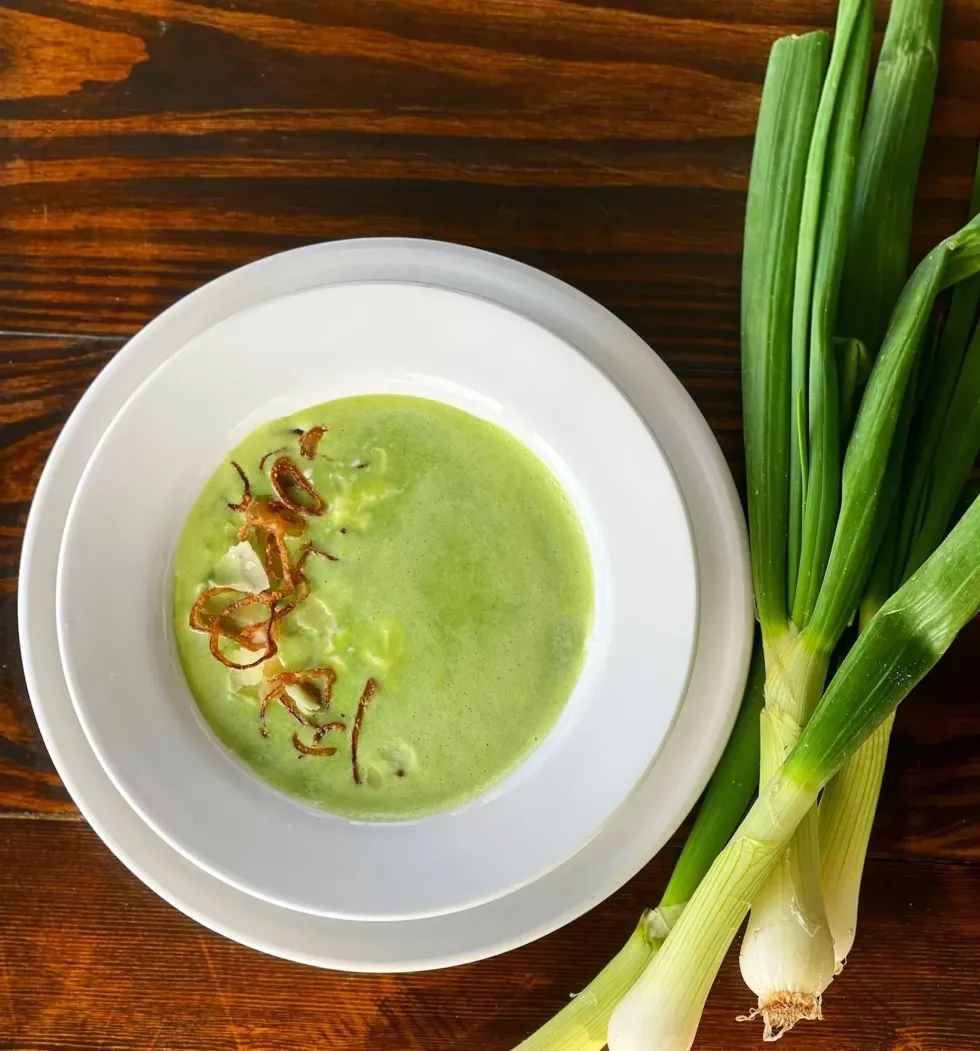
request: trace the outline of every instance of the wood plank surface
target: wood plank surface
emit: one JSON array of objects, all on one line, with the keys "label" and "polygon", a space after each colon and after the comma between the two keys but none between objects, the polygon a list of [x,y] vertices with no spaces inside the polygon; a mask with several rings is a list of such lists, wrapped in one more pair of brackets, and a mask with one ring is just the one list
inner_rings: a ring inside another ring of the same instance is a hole
[{"label": "wood plank surface", "polygon": [[[61,823],[0,821],[0,876],[5,936],[0,942],[0,1050],[5,1051],[112,1048],[116,1051],[307,1051],[314,1047],[351,1051],[507,1051],[581,988],[627,937],[645,903],[657,895],[674,855],[669,850],[616,896],[565,929],[537,943],[490,961],[422,975],[356,976],[324,972],[267,957],[210,933],[168,906],[130,876],[85,826]],[[807,1024],[786,1038],[786,1046],[815,1051],[971,1051],[976,1048],[976,977],[980,969],[980,899],[974,870],[957,864],[877,861],[871,864],[858,942],[842,978],[825,994],[825,1022]],[[727,1051],[759,1045],[760,1030],[734,1021],[751,1004],[731,956],[710,998],[697,1047],[703,1051]]]},{"label": "wood plank surface", "polygon": [[[124,339],[177,298],[233,267],[284,249],[342,236],[405,235],[453,240],[505,253],[570,281],[616,312],[658,351],[690,390],[718,436],[738,482],[742,477],[738,370],[738,290],[745,187],[766,52],[779,34],[833,25],[833,0],[4,0],[0,11],[0,707],[0,1051],[337,1048],[341,1051],[505,1051],[581,988],[628,934],[641,908],[659,897],[676,843],[609,901],[561,932],[497,960],[428,975],[392,977],[332,975],[273,960],[212,935],[165,904],[123,869],[80,819],[49,761],[30,712],[17,647],[17,566],[27,511],[43,462],[72,406]],[[975,623],[899,713],[873,842],[858,942],[845,974],[827,994],[827,1020],[786,1037],[799,1050],[962,1051],[980,1046],[980,690],[976,672],[980,625]],[[980,128],[980,0],[947,0],[938,92],[917,203],[913,255],[919,255],[962,222]],[[750,1003],[730,957],[710,1001],[698,1048],[734,1050],[759,1044],[759,1030],[733,1021]]]},{"label": "wood plank surface", "polygon": [[[621,0],[608,4],[560,0],[478,3],[473,0],[268,0],[192,3],[179,0],[7,0],[0,35],[9,41],[0,81],[7,154],[0,212],[0,279],[6,328],[127,334],[177,297],[231,267],[284,248],[336,237],[398,234],[456,240],[514,255],[572,281],[653,333],[664,350],[672,339],[692,349],[720,335],[729,350],[735,329],[743,199],[765,55],[775,36],[833,22],[831,0]],[[980,129],[980,10],[975,0],[949,0],[934,128],[915,236],[920,250],[960,223],[972,168],[973,140]]]},{"label": "wood plank surface", "polygon": [[121,341],[112,339],[38,337],[0,333],[0,562],[0,813],[38,813],[56,817],[74,817],[78,814],[57,776],[41,741],[26,692],[17,639],[17,580],[21,543],[29,506],[43,465],[65,420],[90,382],[109,359]]}]

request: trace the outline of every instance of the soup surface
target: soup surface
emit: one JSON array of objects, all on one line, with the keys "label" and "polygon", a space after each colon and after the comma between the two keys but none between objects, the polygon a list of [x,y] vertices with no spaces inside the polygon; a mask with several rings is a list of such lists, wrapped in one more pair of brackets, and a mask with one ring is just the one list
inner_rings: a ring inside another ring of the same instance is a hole
[{"label": "soup surface", "polygon": [[200,711],[219,739],[269,784],[308,803],[348,817],[371,820],[406,819],[453,807],[475,797],[509,774],[536,748],[556,722],[581,671],[593,613],[593,578],[587,542],[573,505],[546,465],[504,429],[442,403],[408,396],[368,395],[328,402],[261,426],[231,451],[203,489],[185,524],[175,559],[174,626],[182,668]]}]

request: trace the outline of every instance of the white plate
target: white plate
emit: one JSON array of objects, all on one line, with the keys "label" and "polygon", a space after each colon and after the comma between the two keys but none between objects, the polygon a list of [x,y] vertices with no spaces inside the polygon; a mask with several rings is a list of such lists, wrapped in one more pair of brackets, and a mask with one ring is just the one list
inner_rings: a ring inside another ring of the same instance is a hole
[{"label": "white plate", "polygon": [[[242,943],[282,957],[324,967],[362,971],[400,971],[446,966],[483,958],[531,941],[574,919],[621,886],[659,850],[697,798],[727,738],[744,683],[751,640],[751,610],[744,523],[732,480],[713,436],[686,392],[646,344],[603,308],[569,286],[527,267],[484,252],[431,242],[381,239],[317,245],[257,262],[206,286],[160,316],[122,350],[87,392],[60,437],[42,477],[28,523],[21,566],[19,597],[20,639],[28,685],[44,740],[69,791],[96,831],[127,866],[166,900],[202,923]],[[677,477],[691,516],[703,593],[711,598],[700,610],[698,645],[686,700],[661,756],[643,783],[600,834],[561,867],[507,897],[467,911],[435,918],[379,924],[306,916],[253,898],[206,874],[166,845],[131,809],[102,770],[76,719],[58,659],[55,607],[56,558],[71,497],[94,445],[131,393],[170,353],[197,333],[263,298],[331,283],[381,279],[416,281],[473,292],[527,314],[573,343],[627,391],[657,435]]]},{"label": "white plate", "polygon": [[[521,315],[471,295],[413,284],[340,284],[269,300],[203,332],[170,358],[129,399],[95,449],[73,499],[61,550],[57,602],[60,648],[70,692],[86,735],[119,791],[167,842],[212,874],[265,900],[308,913],[362,920],[410,919],[460,910],[500,897],[561,864],[594,835],[632,792],[659,752],[678,711],[687,683],[696,632],[697,581],[689,522],[671,471],[640,415],[598,369],[559,337]],[[259,424],[341,396],[388,392],[442,400],[508,429],[544,461],[575,503],[591,548],[595,585],[595,618],[585,666],[559,721],[540,746],[513,774],[467,805],[412,821],[385,823],[354,821],[307,806],[273,789],[222,747],[203,721],[181,673],[171,628],[173,552],[184,521],[203,484],[233,447]],[[269,355],[274,355],[276,383],[269,385]]]}]

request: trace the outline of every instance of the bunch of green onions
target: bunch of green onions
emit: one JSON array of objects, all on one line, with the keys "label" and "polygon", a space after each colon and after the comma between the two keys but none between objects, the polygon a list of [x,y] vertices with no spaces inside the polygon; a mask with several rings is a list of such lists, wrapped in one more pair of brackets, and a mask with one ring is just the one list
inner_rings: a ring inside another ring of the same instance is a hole
[{"label": "bunch of green onions", "polygon": [[[689,1049],[714,975],[751,902],[740,965],[771,1040],[803,1018],[820,1018],[823,994],[854,942],[860,881],[895,708],[980,607],[980,503],[972,503],[948,537],[980,446],[980,217],[935,248],[905,284],[914,194],[935,84],[942,0],[894,0],[867,107],[873,8],[871,0],[841,0],[833,48],[823,32],[776,41],[767,71],[750,180],[743,269],[743,398],[752,564],[760,631],[741,714],[660,906],[645,913],[631,939],[584,993],[520,1046],[520,1051],[598,1051],[608,1038],[611,1051]],[[944,324],[932,317],[938,295],[956,285]],[[724,850],[757,781],[760,795]],[[824,694],[830,664],[853,643]],[[980,211],[980,166],[970,214]],[[856,641],[845,636],[857,620]]]},{"label": "bunch of green onions", "polygon": [[613,1012],[608,1029],[609,1051],[686,1051],[692,1046],[706,997],[723,958],[752,902],[778,864],[802,820],[811,812],[822,789],[940,657],[960,629],[980,608],[980,498],[976,500],[932,556],[877,612],[846,657],[791,753],[762,791],[734,835],[709,870],[663,944]]}]

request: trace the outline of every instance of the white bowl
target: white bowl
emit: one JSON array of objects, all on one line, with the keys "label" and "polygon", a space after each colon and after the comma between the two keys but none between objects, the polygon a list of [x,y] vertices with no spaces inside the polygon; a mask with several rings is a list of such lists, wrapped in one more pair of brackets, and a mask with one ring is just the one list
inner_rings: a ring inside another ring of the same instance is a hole
[{"label": "white bowl", "polygon": [[[522,945],[578,917],[630,879],[661,848],[700,793],[728,735],[742,691],[751,640],[752,617],[744,517],[727,467],[716,441],[690,396],[648,345],[606,309],[571,286],[522,264],[479,250],[430,241],[382,238],[320,244],[271,256],[225,275],[167,309],[121,350],[84,395],[63,430],[44,469],[26,526],[18,588],[19,640],[28,689],[42,736],[61,778],[81,812],[117,858],[158,895],[196,921],[242,944],[297,962],[350,971],[406,971],[470,962]],[[700,607],[698,641],[689,687],[680,714],[658,760],[632,796],[595,838],[559,868],[512,894],[471,910],[426,919],[374,924],[301,914],[254,898],[209,875],[162,841],[128,804],[100,766],[74,711],[59,657],[55,610],[56,566],[69,505],[91,452],[120,407],[143,379],[197,333],[265,297],[354,279],[421,281],[485,296],[528,315],[567,339],[598,364],[631,396],[666,451],[689,509],[696,545],[701,588],[712,600]]]},{"label": "white bowl", "polygon": [[[257,897],[303,912],[352,919],[405,919],[439,915],[490,901],[532,881],[568,859],[608,821],[646,773],[669,733],[687,685],[697,628],[697,576],[692,540],[683,501],[659,445],[626,399],[592,364],[561,339],[523,316],[473,296],[412,284],[370,283],[331,286],[268,300],[201,333],[141,384],[108,428],[84,472],[68,517],[58,569],[58,631],[67,680],[83,729],[112,780],[137,811],[165,840],[208,872]],[[584,671],[555,729],[518,771],[484,795],[459,809],[410,822],[360,823],[310,808],[269,788],[216,742],[199,715],[175,659],[170,620],[172,553],[184,519],[201,486],[229,449],[261,422],[324,400],[367,392],[406,393],[441,399],[508,428],[538,454],[559,478],[578,508],[593,553],[597,615]],[[267,382],[270,353],[275,355],[275,389]]]}]

